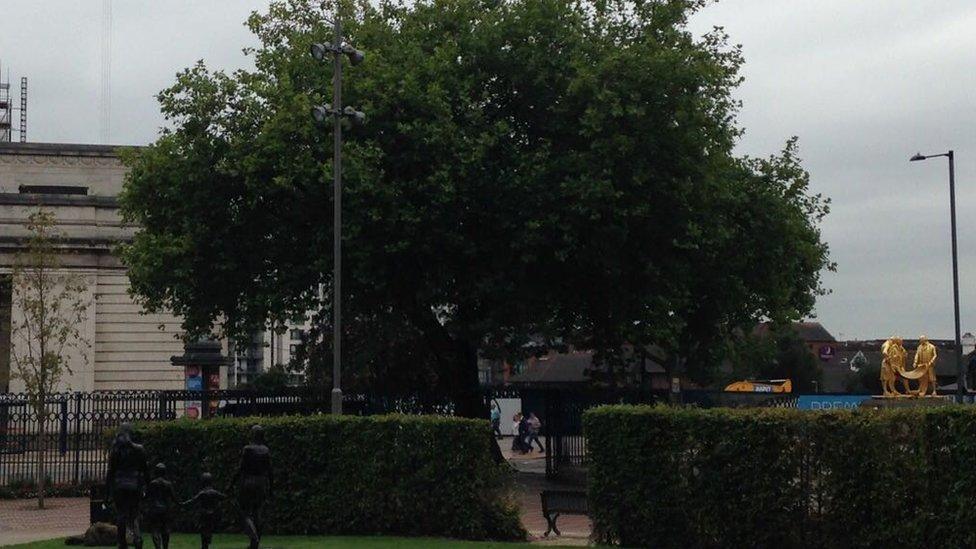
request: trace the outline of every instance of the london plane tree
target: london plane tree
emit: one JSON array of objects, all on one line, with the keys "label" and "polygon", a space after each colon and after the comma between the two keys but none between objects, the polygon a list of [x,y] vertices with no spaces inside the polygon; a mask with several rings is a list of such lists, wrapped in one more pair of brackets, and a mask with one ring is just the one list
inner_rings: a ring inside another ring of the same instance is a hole
[{"label": "london plane tree", "polygon": [[[340,4],[349,41],[367,52],[367,61],[346,74],[343,91],[348,102],[367,111],[368,123],[347,133],[343,224],[345,333],[356,356],[411,356],[401,369],[425,368],[412,382],[432,383],[454,398],[461,415],[483,416],[477,376],[478,354],[517,352],[528,340],[594,349],[609,365],[623,343],[656,344],[692,377],[705,380],[732,336],[761,319],[788,321],[809,313],[821,288],[820,272],[831,267],[818,227],[828,202],[810,191],[792,139],[779,154],[763,159],[743,158],[732,151],[741,131],[735,120],[742,55],[719,28],[698,37],[687,28],[688,18],[705,4],[700,0],[416,0],[362,1]],[[168,124],[153,144],[128,156],[129,174],[122,197],[124,216],[142,227],[123,252],[135,292],[149,309],[167,309],[181,315],[190,333],[215,331],[242,337],[272,319],[289,318],[330,306],[331,295],[319,303],[318,284],[331,285],[331,139],[329,129],[315,126],[308,112],[331,86],[331,71],[308,56],[310,44],[330,39],[331,28],[317,2],[287,0],[248,20],[261,45],[249,50],[256,68],[227,74],[198,65],[185,69],[158,97]],[[328,313],[317,320],[328,334]]]}]

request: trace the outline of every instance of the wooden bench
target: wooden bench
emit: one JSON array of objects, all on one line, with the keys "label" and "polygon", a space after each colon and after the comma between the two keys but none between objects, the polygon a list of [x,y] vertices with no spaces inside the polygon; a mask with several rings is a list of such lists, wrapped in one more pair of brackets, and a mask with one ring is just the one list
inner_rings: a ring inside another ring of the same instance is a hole
[{"label": "wooden bench", "polygon": [[542,513],[547,522],[548,527],[543,536],[547,537],[551,531],[561,535],[556,525],[556,520],[561,514],[588,515],[588,505],[586,493],[582,491],[554,490],[543,490],[541,494]]}]

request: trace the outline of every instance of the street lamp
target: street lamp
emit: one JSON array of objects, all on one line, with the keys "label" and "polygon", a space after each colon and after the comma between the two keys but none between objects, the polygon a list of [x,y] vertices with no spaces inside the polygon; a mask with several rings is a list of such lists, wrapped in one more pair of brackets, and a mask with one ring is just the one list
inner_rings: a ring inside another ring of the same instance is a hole
[{"label": "street lamp", "polygon": [[343,41],[340,18],[337,10],[333,23],[334,34],[332,43],[316,43],[311,45],[310,50],[312,57],[318,61],[328,60],[330,56],[333,63],[333,103],[312,107],[310,114],[316,123],[323,124],[331,118],[333,122],[334,150],[333,155],[334,189],[334,225],[333,252],[334,256],[333,277],[333,310],[334,314],[333,347],[333,388],[331,394],[331,410],[334,415],[342,414],[342,395],[340,379],[341,369],[341,172],[342,118],[349,118],[354,125],[362,124],[365,120],[365,114],[351,107],[342,107],[341,99],[342,81],[342,57],[346,56],[352,65],[359,65],[364,59],[366,54]]},{"label": "street lamp", "polygon": [[958,402],[962,403],[965,392],[965,378],[962,360],[961,347],[959,302],[958,262],[957,253],[956,216],[954,185],[954,152],[950,150],[945,153],[930,155],[924,155],[917,153],[910,158],[912,162],[925,160],[929,158],[948,157],[949,172],[950,211],[953,281],[954,319],[955,325],[955,355],[957,370],[957,394]]}]

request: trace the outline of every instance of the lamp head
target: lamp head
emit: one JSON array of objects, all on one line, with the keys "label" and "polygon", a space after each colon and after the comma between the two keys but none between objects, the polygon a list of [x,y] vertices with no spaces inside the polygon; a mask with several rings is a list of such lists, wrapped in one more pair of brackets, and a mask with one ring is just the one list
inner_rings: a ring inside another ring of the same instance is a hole
[{"label": "lamp head", "polygon": [[319,61],[321,61],[326,58],[332,49],[321,43],[313,43],[310,47],[310,52],[313,58]]},{"label": "lamp head", "polygon": [[351,65],[355,66],[360,64],[364,61],[365,57],[365,53],[361,50],[351,48],[345,52],[350,61]]},{"label": "lamp head", "polygon": [[313,106],[310,111],[311,116],[315,122],[321,124],[326,122],[332,115],[331,109],[330,105],[326,104],[326,105]]},{"label": "lamp head", "polygon": [[925,160],[927,157],[918,153],[917,153],[910,158],[911,162]]},{"label": "lamp head", "polygon": [[343,109],[343,114],[348,117],[349,117],[353,125],[358,126],[363,125],[365,122],[366,116],[364,112],[356,110],[352,106],[348,106]]}]

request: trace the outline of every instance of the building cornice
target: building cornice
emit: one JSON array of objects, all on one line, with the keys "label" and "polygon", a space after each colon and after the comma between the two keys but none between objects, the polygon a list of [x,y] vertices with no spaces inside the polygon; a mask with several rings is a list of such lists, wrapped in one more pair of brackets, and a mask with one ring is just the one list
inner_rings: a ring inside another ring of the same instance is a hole
[{"label": "building cornice", "polygon": [[12,193],[0,193],[0,206],[64,206],[91,207],[113,209],[117,209],[119,205],[117,197],[113,196],[83,195],[28,194]]},{"label": "building cornice", "polygon": [[120,149],[129,147],[117,145],[106,145],[51,143],[0,143],[0,164],[60,166],[120,166],[119,153]]}]

